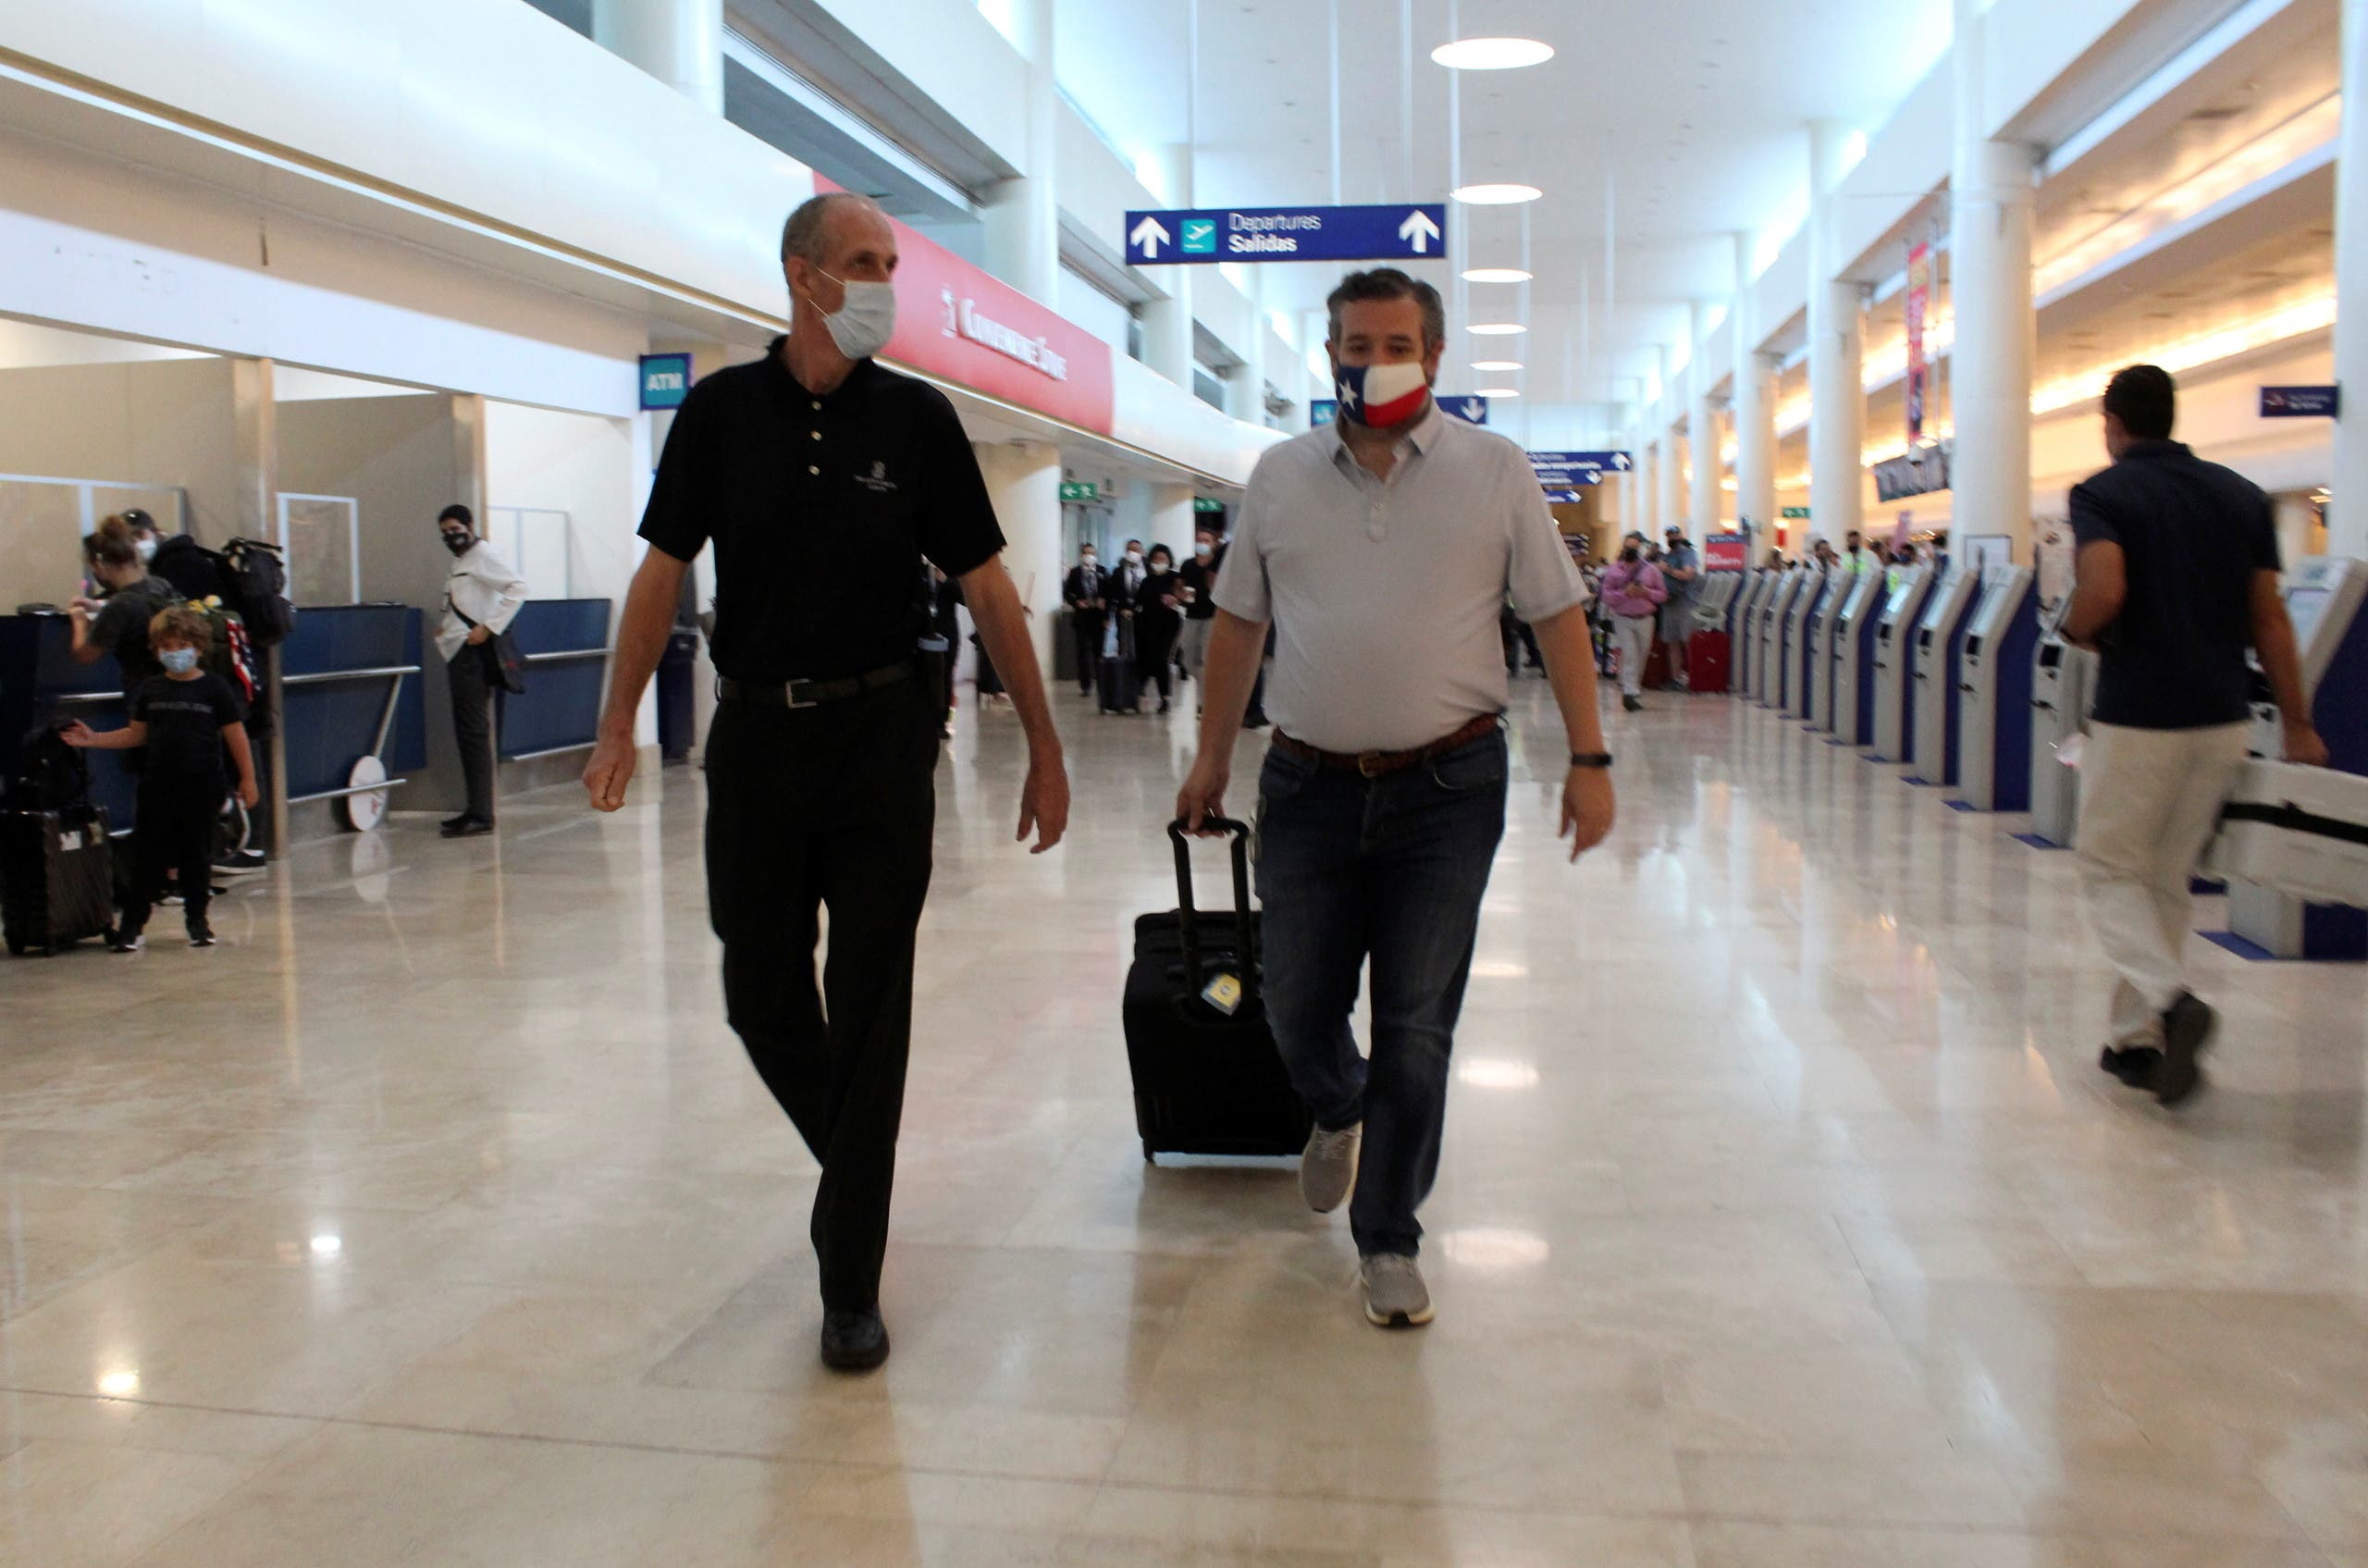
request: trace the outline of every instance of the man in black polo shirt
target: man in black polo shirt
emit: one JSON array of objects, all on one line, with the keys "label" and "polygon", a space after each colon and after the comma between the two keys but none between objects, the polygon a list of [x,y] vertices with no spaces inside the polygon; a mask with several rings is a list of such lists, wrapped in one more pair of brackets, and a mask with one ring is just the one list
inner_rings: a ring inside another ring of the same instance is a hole
[{"label": "man in black polo shirt", "polygon": [[[671,430],[640,531],[649,544],[621,616],[611,689],[585,782],[597,809],[619,809],[635,769],[634,716],[671,631],[684,571],[706,544],[716,549],[715,660],[722,695],[708,744],[706,849],[711,923],[722,943],[726,1011],[758,1072],[821,1164],[811,1224],[824,1308],[821,1358],[840,1371],[877,1367],[890,1348],[877,1306],[910,1031],[915,936],[930,878],[943,691],[917,667],[928,617],[915,590],[924,556],[955,578],[1019,712],[1030,752],[1017,834],[1049,850],[1066,831],[1069,787],[1018,592],[999,559],[1004,541],[969,443],[946,397],[871,360],[893,332],[895,234],[870,200],[837,192],[804,203],[786,223],[782,247],[793,326],[762,360],[723,370],[694,387]],[[831,945],[819,993],[814,964],[820,907],[830,909]]]},{"label": "man in black polo shirt", "polygon": [[2182,956],[2191,915],[2190,876],[2246,755],[2253,678],[2245,655],[2254,650],[2284,719],[2287,759],[2323,766],[2327,751],[2310,722],[2295,635],[2280,592],[2278,551],[2269,500],[2253,484],[2171,440],[2176,398],[2173,379],[2158,366],[2136,365],[2116,373],[2103,397],[2104,439],[2115,464],[2071,491],[2070,515],[2078,544],[2075,589],[2061,629],[2067,638],[2102,655],[2091,727],[2084,747],[2077,849],[2091,920],[2119,980],[2112,1005],[2112,1036],[2100,1066],[2133,1087],[2151,1088],[2164,1105],[2183,1101],[2201,1082],[2196,1057],[2211,1040],[2217,1016],[2186,988]]}]

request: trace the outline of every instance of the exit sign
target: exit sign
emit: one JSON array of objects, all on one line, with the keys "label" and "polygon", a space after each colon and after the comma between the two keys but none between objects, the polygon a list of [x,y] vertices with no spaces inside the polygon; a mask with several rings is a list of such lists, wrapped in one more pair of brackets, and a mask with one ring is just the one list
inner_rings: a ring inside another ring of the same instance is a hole
[{"label": "exit sign", "polygon": [[1807,507],[1785,507],[1781,509],[1781,518],[1787,520],[1807,520],[1810,516],[1810,509]]},{"label": "exit sign", "polygon": [[1100,500],[1097,482],[1063,481],[1060,486],[1059,499],[1064,502],[1094,502]]},{"label": "exit sign", "polygon": [[1225,512],[1225,503],[1214,498],[1195,496],[1193,508],[1196,513],[1218,513]]}]

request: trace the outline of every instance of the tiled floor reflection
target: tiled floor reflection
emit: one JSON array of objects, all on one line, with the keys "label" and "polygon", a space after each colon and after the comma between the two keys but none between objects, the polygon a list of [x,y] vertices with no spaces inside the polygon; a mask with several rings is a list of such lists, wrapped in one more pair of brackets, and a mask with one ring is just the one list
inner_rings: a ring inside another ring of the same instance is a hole
[{"label": "tiled floor reflection", "polygon": [[288,879],[220,906],[223,949],[0,965],[0,1561],[36,1566],[1207,1564],[1642,1568],[2368,1568],[2368,1183],[2362,1172],[2362,970],[2247,965],[2197,943],[2197,971],[2227,1020],[2213,1093],[2174,1119],[2095,1071],[2105,985],[2069,865],[1757,709],[1671,696],[1613,723],[1624,818],[1613,843],[1572,870],[1555,851],[1550,809],[1562,745],[1536,682],[1521,688],[1513,820],[1488,906],[1427,1252],[1440,1321],[1422,1335],[1375,1333],[1354,1312],[1345,1227],[1304,1213],[1283,1169],[1144,1166],[1136,1144],[1116,1008],[1131,916],[1173,903],[1159,830],[1190,745],[1183,722],[1097,720],[1064,698],[1079,809],[1068,848],[1031,859],[1008,845],[1020,747],[1008,714],[967,715],[948,764],[886,1303],[897,1354],[879,1378],[836,1381],[815,1364],[807,1158],[722,1024],[698,858],[697,773],[674,769],[628,813],[599,821],[562,791],[512,804],[499,840],[446,845],[422,821],[303,850]]}]

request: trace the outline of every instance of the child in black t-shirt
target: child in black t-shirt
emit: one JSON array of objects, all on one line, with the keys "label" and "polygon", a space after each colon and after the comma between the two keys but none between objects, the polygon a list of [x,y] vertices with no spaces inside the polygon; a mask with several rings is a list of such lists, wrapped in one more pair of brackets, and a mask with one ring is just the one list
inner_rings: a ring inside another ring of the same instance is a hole
[{"label": "child in black t-shirt", "polygon": [[144,927],[169,869],[176,870],[182,893],[189,937],[192,947],[212,947],[216,940],[206,919],[216,828],[228,787],[224,760],[226,750],[237,772],[237,797],[251,809],[259,799],[241,700],[228,681],[200,668],[200,653],[213,639],[204,614],[184,603],[159,611],[149,623],[148,641],[166,672],[130,691],[128,726],[102,734],[78,722],[62,733],[69,745],[107,749],[147,749],[137,796],[136,875],[111,946],[120,954],[142,950]]}]

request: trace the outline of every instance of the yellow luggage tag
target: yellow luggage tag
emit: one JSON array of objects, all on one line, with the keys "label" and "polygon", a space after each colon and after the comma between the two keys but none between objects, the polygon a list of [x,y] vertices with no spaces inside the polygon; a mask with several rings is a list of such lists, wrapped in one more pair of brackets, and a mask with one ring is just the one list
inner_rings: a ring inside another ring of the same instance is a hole
[{"label": "yellow luggage tag", "polygon": [[1240,980],[1231,973],[1220,973],[1211,980],[1202,993],[1202,999],[1224,1015],[1229,1017],[1234,1015],[1242,1000],[1243,989]]}]

